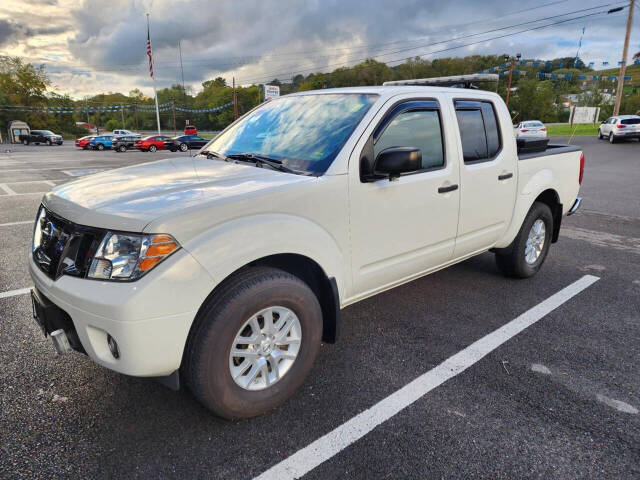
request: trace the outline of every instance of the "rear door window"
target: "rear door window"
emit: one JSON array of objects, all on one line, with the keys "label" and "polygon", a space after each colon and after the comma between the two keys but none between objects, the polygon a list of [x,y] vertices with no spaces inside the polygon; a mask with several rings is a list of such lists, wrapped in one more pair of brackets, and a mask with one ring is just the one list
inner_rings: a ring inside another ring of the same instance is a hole
[{"label": "rear door window", "polygon": [[497,117],[492,103],[483,101],[470,101],[463,100],[455,102],[456,113],[459,127],[463,151],[464,163],[473,163],[490,160],[498,154],[502,147],[500,132]]},{"label": "rear door window", "polygon": [[625,119],[621,120],[621,124],[628,125],[635,125],[640,124],[640,118],[633,118],[629,119]]}]

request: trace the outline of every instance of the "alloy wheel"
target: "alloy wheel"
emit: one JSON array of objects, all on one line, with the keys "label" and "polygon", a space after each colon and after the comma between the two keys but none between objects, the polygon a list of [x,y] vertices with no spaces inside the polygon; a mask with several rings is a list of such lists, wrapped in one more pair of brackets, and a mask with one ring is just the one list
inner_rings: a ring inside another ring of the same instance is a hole
[{"label": "alloy wheel", "polygon": [[544,221],[539,218],[533,223],[527,238],[525,250],[525,259],[528,264],[533,264],[537,261],[541,254],[544,246],[546,234],[546,229]]},{"label": "alloy wheel", "polygon": [[229,356],[229,367],[231,375],[236,384],[247,390],[261,390],[271,386],[282,378],[290,370],[298,355],[300,348],[302,336],[302,331],[300,321],[295,313],[286,307],[278,306],[272,306],[259,311],[248,319],[238,331],[233,342]]}]

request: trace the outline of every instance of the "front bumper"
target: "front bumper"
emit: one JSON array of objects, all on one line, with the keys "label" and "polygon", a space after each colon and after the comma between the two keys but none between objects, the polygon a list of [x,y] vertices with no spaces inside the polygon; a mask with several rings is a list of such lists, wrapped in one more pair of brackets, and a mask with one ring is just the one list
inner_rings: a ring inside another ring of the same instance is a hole
[{"label": "front bumper", "polygon": [[[199,308],[215,285],[209,274],[185,250],[180,250],[167,259],[149,274],[134,282],[101,281],[65,276],[53,280],[40,270],[31,258],[29,269],[37,291],[67,314],[71,321],[81,347],[93,361],[101,365],[121,373],[134,376],[153,377],[169,375],[180,367],[183,351],[191,325]],[[119,350],[119,358],[114,358],[107,343],[108,334],[116,340]]]}]

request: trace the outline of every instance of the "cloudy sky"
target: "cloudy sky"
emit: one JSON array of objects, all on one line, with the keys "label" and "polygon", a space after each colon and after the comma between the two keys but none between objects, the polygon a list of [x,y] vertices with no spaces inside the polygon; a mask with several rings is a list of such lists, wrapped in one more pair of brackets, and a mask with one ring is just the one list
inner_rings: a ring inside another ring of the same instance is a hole
[{"label": "cloudy sky", "polygon": [[[216,0],[1,0],[0,5],[0,54],[20,56],[34,63],[45,63],[56,89],[78,98],[88,94],[110,91],[127,92],[136,87],[151,95],[152,85],[146,61],[146,12],[150,12],[156,76],[159,89],[181,81],[178,42],[182,47],[185,83],[196,92],[203,81],[219,75],[242,84],[263,83],[275,77],[285,81],[295,74],[328,71],[373,57],[393,65],[417,54],[429,59],[446,56],[521,52],[524,57],[543,59],[575,55],[582,28],[585,32],[580,53],[584,61],[609,61],[614,67],[621,56],[627,11],[608,15],[598,13],[628,3],[609,0],[544,0],[517,2],[509,0],[458,0],[454,2],[423,0],[400,1],[396,0]],[[631,41],[630,54],[640,50],[640,11],[638,7]],[[574,20],[542,28],[538,27],[570,19]]]}]

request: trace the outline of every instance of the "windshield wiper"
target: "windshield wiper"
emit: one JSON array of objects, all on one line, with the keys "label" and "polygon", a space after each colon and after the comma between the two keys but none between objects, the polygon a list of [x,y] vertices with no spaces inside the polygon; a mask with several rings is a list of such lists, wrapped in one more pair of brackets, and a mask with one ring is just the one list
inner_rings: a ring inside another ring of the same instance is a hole
[{"label": "windshield wiper", "polygon": [[225,161],[229,161],[228,157],[218,152],[212,151],[204,151],[197,154],[200,155],[206,155],[206,158],[209,159],[214,158],[218,158]]},{"label": "windshield wiper", "polygon": [[294,170],[283,165],[281,160],[258,154],[248,153],[240,153],[236,154],[231,154],[226,156],[227,159],[237,160],[255,163],[257,165],[266,165],[276,170],[288,173],[303,175],[308,175],[307,173]]}]

